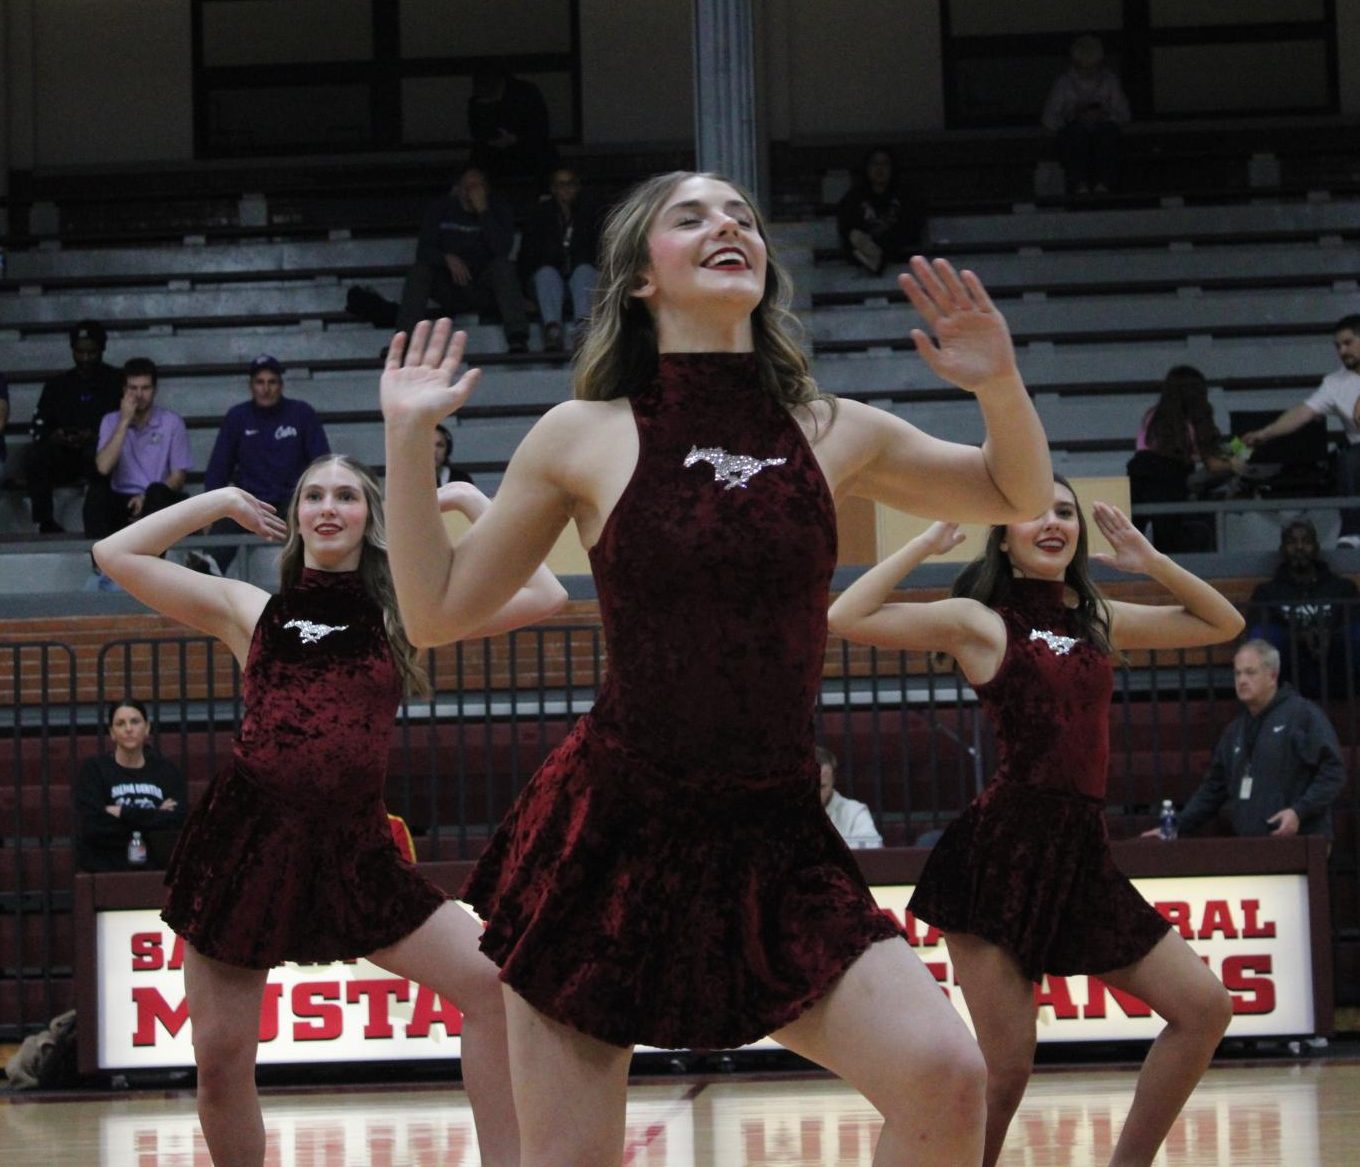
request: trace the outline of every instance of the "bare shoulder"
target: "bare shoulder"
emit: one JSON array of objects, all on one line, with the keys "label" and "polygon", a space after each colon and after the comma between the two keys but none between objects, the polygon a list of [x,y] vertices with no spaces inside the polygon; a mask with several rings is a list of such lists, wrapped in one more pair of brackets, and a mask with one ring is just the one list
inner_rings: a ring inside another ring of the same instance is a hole
[{"label": "bare shoulder", "polygon": [[850,482],[861,468],[872,460],[891,435],[914,432],[912,427],[888,410],[853,399],[836,398],[832,400],[819,400],[798,408],[796,415],[815,451],[824,473],[833,491]]}]

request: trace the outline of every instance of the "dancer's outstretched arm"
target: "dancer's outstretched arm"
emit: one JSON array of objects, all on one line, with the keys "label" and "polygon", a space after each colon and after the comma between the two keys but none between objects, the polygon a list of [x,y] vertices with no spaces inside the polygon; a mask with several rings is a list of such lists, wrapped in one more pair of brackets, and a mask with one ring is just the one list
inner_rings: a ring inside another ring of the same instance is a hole
[{"label": "dancer's outstretched arm", "polygon": [[998,614],[972,598],[952,597],[930,602],[893,602],[888,598],[903,578],[930,556],[945,554],[965,538],[955,523],[938,522],[861,576],[833,604],[829,613],[829,630],[852,641],[886,648],[947,653],[957,660],[966,677],[979,683],[995,674],[1006,648],[1005,623]]},{"label": "dancer's outstretched arm", "polygon": [[191,497],[138,520],[94,544],[91,552],[100,569],[136,598],[161,613],[224,641],[239,661],[244,662],[252,633],[270,593],[246,582],[209,576],[159,557],[176,542],[223,518],[231,518],[246,530],[278,542],[286,536],[286,522],[271,507],[238,487],[226,487]]},{"label": "dancer's outstretched arm", "polygon": [[986,425],[986,439],[980,448],[933,438],[886,411],[851,401],[840,402],[833,430],[843,426],[853,434],[854,449],[841,484],[849,491],[919,515],[962,521],[1001,522],[1027,520],[1044,511],[1051,500],[1052,468],[1045,434],[1020,375],[1007,325],[974,272],[957,273],[945,259],[929,262],[918,256],[911,261],[911,272],[900,275],[899,284],[930,330],[915,328],[910,332],[919,355],[939,377],[975,395]]},{"label": "dancer's outstretched arm", "polygon": [[[490,636],[542,620],[560,610],[568,600],[567,592],[546,564],[540,564],[529,579],[493,617],[489,623],[474,630],[471,636]],[[443,512],[457,510],[474,523],[489,509],[491,500],[478,488],[471,483],[453,482],[438,489],[439,508]]]},{"label": "dancer's outstretched arm", "polygon": [[1117,649],[1164,649],[1197,647],[1226,642],[1241,634],[1245,621],[1239,612],[1220,592],[1155,549],[1120,509],[1099,501],[1092,504],[1092,517],[1113,548],[1114,554],[1093,554],[1091,558],[1124,572],[1146,575],[1162,584],[1179,603],[1175,605],[1156,605],[1109,601],[1111,616],[1111,645]]},{"label": "dancer's outstretched arm", "polygon": [[563,484],[562,468],[568,452],[587,441],[582,407],[596,403],[568,402],[554,408],[535,425],[513,456],[495,500],[455,547],[451,546],[439,516],[433,461],[427,454],[432,427],[463,405],[480,377],[479,369],[456,376],[467,338],[444,318],[431,327],[427,321],[418,324],[409,339],[400,333],[392,341],[381,387],[386,440],[386,489],[389,560],[404,625],[412,643],[423,648],[462,639],[486,629],[543,562],[572,513],[572,495]]}]

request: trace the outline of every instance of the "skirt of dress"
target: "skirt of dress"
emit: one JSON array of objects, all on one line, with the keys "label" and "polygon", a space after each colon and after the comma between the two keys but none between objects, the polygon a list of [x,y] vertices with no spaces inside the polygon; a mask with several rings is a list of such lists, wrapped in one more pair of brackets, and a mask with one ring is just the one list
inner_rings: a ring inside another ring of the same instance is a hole
[{"label": "skirt of dress", "polygon": [[508,814],[465,888],[464,896],[488,923],[481,946],[502,969],[502,979],[542,1013],[613,1045],[645,1044],[661,1048],[722,1049],[744,1044],[785,1026],[818,1000],[871,943],[900,935],[895,923],[877,908],[853,858],[820,806],[810,751],[809,769],[754,777],[718,772],[675,774],[594,726],[587,716],[540,769]]},{"label": "skirt of dress", "polygon": [[1170,928],[1166,920],[1148,903],[1116,867],[1109,849],[1101,802],[1095,799],[1002,780],[994,782],[947,828],[931,852],[909,906],[914,915],[939,929],[976,935],[1013,953],[1026,976],[1037,982],[1044,975],[1096,974],[1130,965],[1146,955]]},{"label": "skirt of dress", "polygon": [[265,969],[286,961],[318,963],[363,956],[397,942],[418,928],[448,898],[401,857],[392,839],[383,803],[374,800],[340,813],[330,805],[311,811],[270,796],[230,767],[213,782],[182,830],[165,877],[168,888],[162,919],[201,954],[236,966]]}]

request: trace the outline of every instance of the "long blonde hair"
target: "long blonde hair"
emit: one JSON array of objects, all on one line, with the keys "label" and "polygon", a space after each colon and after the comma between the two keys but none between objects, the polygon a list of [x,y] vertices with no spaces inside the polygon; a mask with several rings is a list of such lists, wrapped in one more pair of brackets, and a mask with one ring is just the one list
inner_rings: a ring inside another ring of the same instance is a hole
[{"label": "long blonde hair", "polygon": [[835,405],[832,396],[821,392],[811,374],[808,359],[797,341],[802,327],[789,308],[793,292],[790,278],[775,258],[764,219],[750,194],[722,175],[675,170],[640,182],[608,215],[601,238],[599,278],[586,334],[577,360],[573,380],[574,397],[586,400],[608,400],[636,392],[654,380],[659,362],[655,324],[646,306],[632,293],[650,260],[648,236],[654,220],[675,187],[689,178],[701,177],[727,183],[750,205],[757,230],[766,243],[768,254],[764,293],[752,316],[752,331],[760,388],[788,407],[825,399]]},{"label": "long blonde hair", "polygon": [[326,454],[315,459],[301,475],[289,501],[286,516],[289,531],[280,556],[281,587],[286,590],[300,582],[304,566],[304,548],[298,522],[299,501],[304,488],[315,471],[325,465],[337,465],[353,473],[360,483],[367,505],[368,515],[358,568],[359,577],[365,592],[382,611],[385,629],[393,657],[408,693],[428,696],[431,686],[419,659],[419,652],[408,639],[400,616],[388,561],[382,493],[375,476],[368,467],[347,454]]}]

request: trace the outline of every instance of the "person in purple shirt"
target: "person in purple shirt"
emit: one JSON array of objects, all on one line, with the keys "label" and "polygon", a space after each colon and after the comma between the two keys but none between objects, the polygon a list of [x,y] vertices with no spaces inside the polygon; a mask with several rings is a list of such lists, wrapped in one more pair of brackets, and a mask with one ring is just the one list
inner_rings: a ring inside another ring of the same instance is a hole
[{"label": "person in purple shirt", "polygon": [[123,366],[124,388],[119,410],[105,414],[100,423],[95,460],[97,474],[91,478],[84,505],[84,527],[89,538],[103,538],[134,520],[186,498],[183,489],[192,462],[185,422],[180,415],[155,404],[158,388],[158,371],[154,362],[145,357],[128,360]]},{"label": "person in purple shirt", "polygon": [[[312,405],[284,396],[283,367],[273,355],[258,355],[249,366],[251,399],[232,407],[225,415],[204,474],[204,492],[234,484],[282,514],[303,471],[316,458],[331,451],[324,428]],[[193,568],[221,575],[235,559],[236,546],[216,548],[209,554],[191,553],[186,563]],[[230,520],[221,520],[211,527],[211,534],[239,533],[239,527]]]}]

